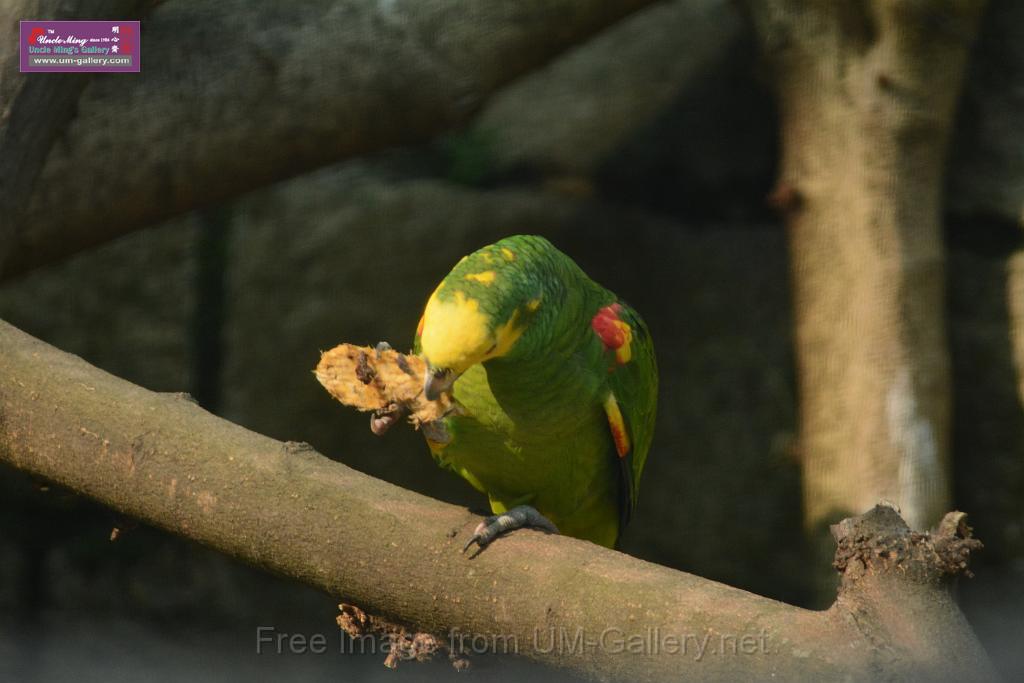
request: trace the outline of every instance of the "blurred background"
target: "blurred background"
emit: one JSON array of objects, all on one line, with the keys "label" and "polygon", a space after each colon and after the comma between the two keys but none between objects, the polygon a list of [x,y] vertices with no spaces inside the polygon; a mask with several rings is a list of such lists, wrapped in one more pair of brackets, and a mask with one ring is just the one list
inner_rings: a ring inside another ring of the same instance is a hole
[{"label": "blurred background", "polygon": [[[794,604],[816,604],[803,534],[790,273],[786,229],[767,203],[777,169],[779,121],[751,26],[729,1],[660,2],[629,17],[495,91],[465,125],[420,143],[319,167],[181,215],[0,283],[0,319],[119,376],[155,391],[188,391],[209,411],[276,439],[309,442],[320,452],[366,473],[443,500],[478,507],[482,501],[462,482],[436,468],[418,433],[398,428],[379,440],[369,432],[367,418],[333,402],[311,374],[321,352],[343,341],[408,346],[427,295],[460,256],[510,233],[543,233],[600,282],[630,301],[647,319],[657,346],[662,379],[658,423],[637,516],[625,535],[624,552]],[[5,468],[0,473],[0,680],[303,680],[448,678],[449,666],[405,664],[395,673],[384,670],[379,656],[255,654],[256,627],[339,638],[333,599],[148,527],[129,529],[114,543],[108,536],[124,519],[79,497]],[[976,576],[957,585],[963,611],[1008,680],[1024,674],[1024,310],[1024,186],[1024,8],[1012,0],[992,0],[980,30],[953,133],[944,201],[947,332],[952,360],[954,507],[966,511],[986,548],[971,562]],[[192,16],[218,12],[199,3],[167,2],[143,22],[144,59],[168,26],[182,28]],[[115,74],[96,78],[84,93],[79,117],[103,114],[89,103],[126,80]],[[477,668],[512,681],[523,673],[519,663],[481,661]],[[143,64],[142,81],[181,83],[183,76]]]}]

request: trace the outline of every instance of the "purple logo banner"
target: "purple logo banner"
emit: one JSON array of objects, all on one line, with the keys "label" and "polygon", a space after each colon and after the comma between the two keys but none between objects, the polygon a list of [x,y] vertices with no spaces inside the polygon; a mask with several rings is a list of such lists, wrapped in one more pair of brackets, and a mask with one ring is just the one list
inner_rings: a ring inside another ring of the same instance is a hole
[{"label": "purple logo banner", "polygon": [[140,21],[60,21],[38,20],[20,22],[20,72],[139,72],[141,64],[140,37]]}]

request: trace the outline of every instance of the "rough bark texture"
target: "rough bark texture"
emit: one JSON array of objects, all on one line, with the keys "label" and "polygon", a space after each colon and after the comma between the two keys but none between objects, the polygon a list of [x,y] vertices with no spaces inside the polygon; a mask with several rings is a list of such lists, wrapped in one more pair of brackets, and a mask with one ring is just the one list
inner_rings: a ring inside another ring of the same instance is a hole
[{"label": "rough bark texture", "polygon": [[[492,638],[499,650],[514,642],[520,654],[594,678],[637,681],[770,679],[912,680],[924,673],[957,680],[990,680],[993,671],[946,591],[944,566],[931,557],[964,557],[972,542],[948,529],[945,536],[912,535],[891,511],[876,510],[840,533],[843,567],[857,566],[834,607],[821,613],[796,608],[565,537],[519,532],[470,557],[457,551],[477,519],[465,511],[398,488],[325,459],[306,445],[273,441],[211,416],[182,395],[158,394],[133,386],[0,322],[0,461],[59,483],[139,519],[193,539],[238,558],[310,584],[368,612],[447,639],[452,632]],[[584,638],[582,652],[544,646],[550,634]],[[644,644],[640,652],[626,654],[607,639],[620,636]],[[665,635],[690,639],[687,653],[665,650]],[[694,644],[707,636],[708,648],[698,657]]]},{"label": "rough bark texture", "polygon": [[79,97],[89,81],[91,74],[24,74],[19,71],[20,47],[19,21],[34,19],[71,19],[103,17],[138,18],[142,8],[153,3],[149,0],[14,0],[0,5],[0,142],[0,274],[6,272],[9,261],[17,259],[17,247],[21,232],[19,226],[24,219],[32,192],[52,146],[74,115]]},{"label": "rough bark texture", "polygon": [[748,3],[774,73],[781,118],[783,152],[778,184],[772,199],[786,216],[790,237],[801,405],[801,452],[804,468],[805,520],[812,532],[881,498],[896,501],[913,528],[928,528],[949,504],[949,365],[945,335],[943,253],[940,211],[945,150],[968,53],[984,3],[980,0],[881,0],[840,3],[774,1]]},{"label": "rough bark texture", "polygon": [[[158,6],[144,26],[145,62],[141,76],[105,75],[95,78],[83,94],[76,119],[45,163],[6,273],[11,275],[179,212],[216,201],[342,158],[425,139],[465,122],[495,89],[652,0],[586,0],[470,2],[319,0],[294,4],[282,15],[279,3],[266,0],[210,3],[199,0],[182,0]],[[69,178],[89,180],[70,184]]]}]

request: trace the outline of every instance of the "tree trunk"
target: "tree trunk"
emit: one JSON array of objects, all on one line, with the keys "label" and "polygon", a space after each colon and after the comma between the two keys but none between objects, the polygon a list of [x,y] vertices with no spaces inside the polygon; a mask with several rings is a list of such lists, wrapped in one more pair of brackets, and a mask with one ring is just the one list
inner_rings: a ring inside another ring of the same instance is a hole
[{"label": "tree trunk", "polygon": [[861,0],[846,2],[768,0],[748,3],[773,73],[780,111],[783,149],[778,185],[771,199],[784,213],[790,235],[801,412],[800,447],[804,471],[805,520],[808,530],[819,538],[827,525],[882,498],[896,502],[913,529],[934,525],[950,502],[949,419],[949,370],[944,317],[944,258],[940,215],[945,153],[967,57],[984,0]]},{"label": "tree trunk", "polygon": [[[49,479],[125,513],[266,569],[308,583],[386,620],[428,635],[418,640],[454,645],[455,655],[481,647],[515,653],[595,679],[639,681],[802,680],[917,680],[921,675],[959,680],[991,680],[992,667],[948,594],[947,577],[965,569],[969,551],[977,546],[957,517],[934,537],[912,533],[890,508],[880,508],[835,530],[840,546],[836,561],[846,576],[839,600],[829,610],[817,612],[796,608],[567,537],[523,531],[502,539],[473,556],[459,550],[478,520],[466,511],[387,484],[322,457],[305,444],[275,442],[208,414],[183,395],[156,394],[120,380],[0,322],[0,462]],[[358,630],[362,612],[346,606],[342,621],[349,630]]]}]

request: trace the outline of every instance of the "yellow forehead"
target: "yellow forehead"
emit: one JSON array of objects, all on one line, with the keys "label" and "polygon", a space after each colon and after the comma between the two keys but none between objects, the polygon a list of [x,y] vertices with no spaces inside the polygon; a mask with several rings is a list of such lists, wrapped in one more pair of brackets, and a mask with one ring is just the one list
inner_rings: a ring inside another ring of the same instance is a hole
[{"label": "yellow forehead", "polygon": [[472,280],[485,285],[489,285],[495,281],[496,277],[496,272],[493,270],[486,270],[486,271],[475,273],[471,273],[464,276],[466,280]]},{"label": "yellow forehead", "polygon": [[424,314],[424,323],[420,341],[423,354],[434,367],[450,368],[460,373],[476,362],[489,351],[493,344],[488,317],[480,311],[479,302],[457,290],[452,297],[443,301],[438,297],[439,287],[428,301]]}]

